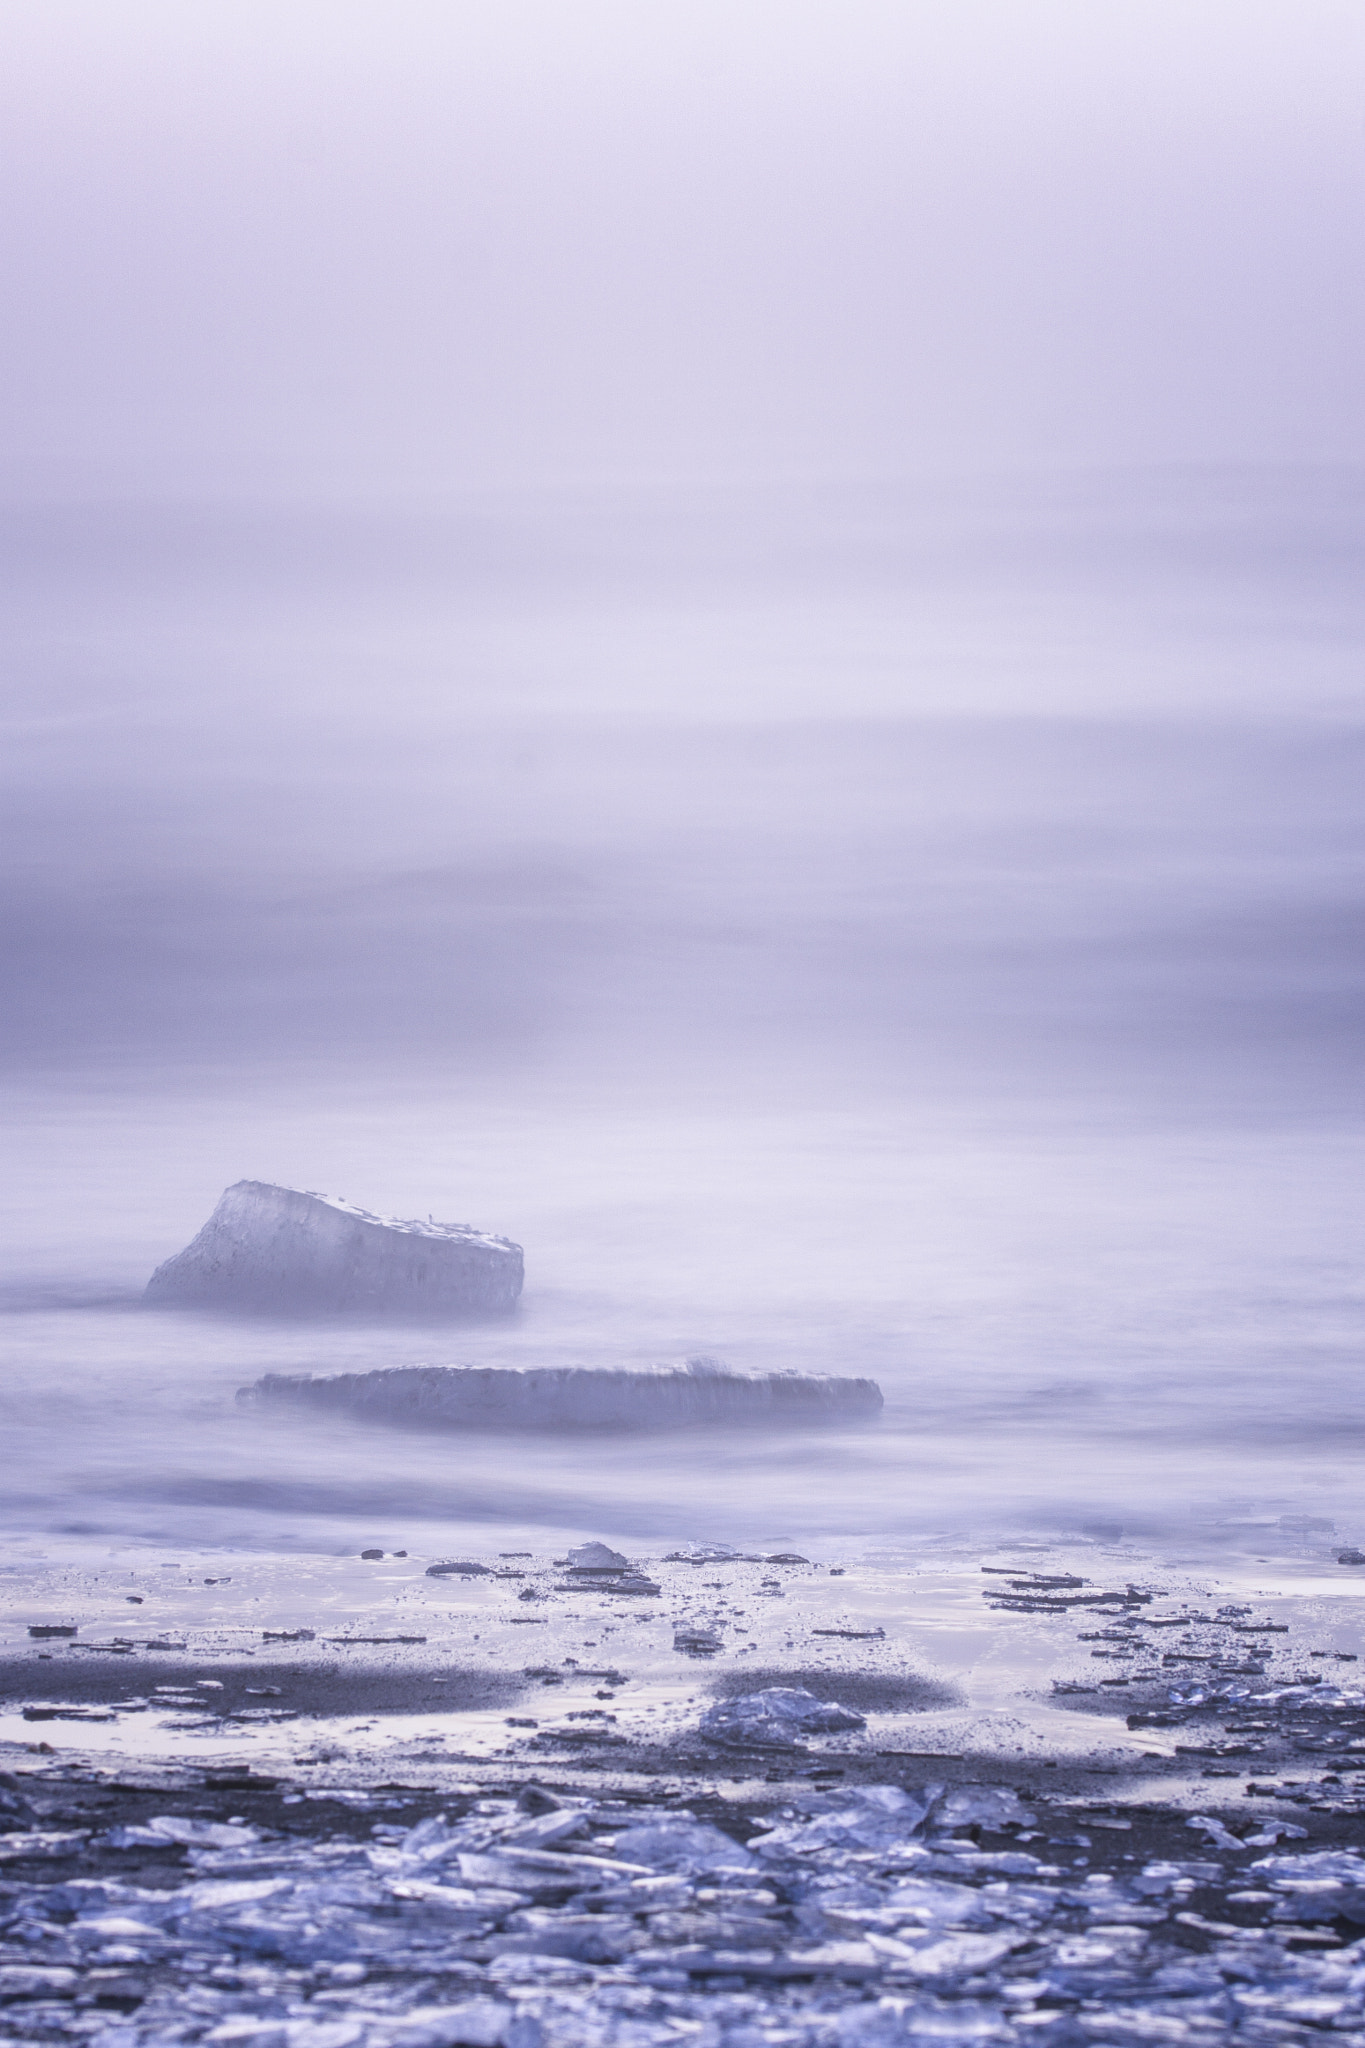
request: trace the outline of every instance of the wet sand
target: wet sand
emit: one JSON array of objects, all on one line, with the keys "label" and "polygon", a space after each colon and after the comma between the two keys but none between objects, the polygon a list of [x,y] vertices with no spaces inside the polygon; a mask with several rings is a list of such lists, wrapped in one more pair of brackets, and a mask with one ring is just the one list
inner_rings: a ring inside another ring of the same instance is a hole
[{"label": "wet sand", "polygon": [[[1362,1581],[1329,1554],[1235,1561],[1219,1576],[1110,1545],[1044,1544],[974,1554],[687,1561],[633,1554],[616,1590],[574,1576],[557,1553],[303,1557],[118,1549],[74,1539],[11,1557],[0,1664],[0,1881],[11,1917],[0,1972],[13,2039],[131,2048],[202,2036],[267,2048],[651,2048],[701,2028],[769,2030],[801,2048],[849,2038],[1089,2039],[1094,2032],[1231,2041],[1248,2018],[1293,2048],[1327,2020],[1343,2041],[1365,2040],[1358,1948],[1365,1919],[1365,1699],[1358,1675]],[[864,1726],[780,1745],[721,1741],[701,1718],[717,1700],[774,1685],[802,1686],[863,1716]]]},{"label": "wet sand", "polygon": [[[1217,1575],[1114,1544],[1069,1542],[912,1556],[812,1548],[799,1562],[634,1555],[624,1580],[659,1590],[616,1592],[567,1568],[563,1551],[362,1557],[164,1552],[71,1539],[10,1551],[0,1632],[0,1758],[178,1765],[234,1763],[273,1775],[347,1771],[364,1783],[413,1765],[537,1770],[548,1757],[649,1774],[712,1767],[696,1725],[715,1697],[794,1683],[866,1715],[865,1730],[806,1742],[814,1763],[876,1777],[925,1763],[951,1775],[1007,1770],[1197,1781],[1218,1759],[1188,1759],[1176,1730],[1158,1725],[1172,1689],[1201,1681],[1252,1693],[1303,1678],[1348,1685],[1358,1675],[1365,1572],[1337,1565],[1330,1543],[1276,1559],[1232,1559]],[[686,1646],[701,1637],[721,1646],[709,1654]]]}]

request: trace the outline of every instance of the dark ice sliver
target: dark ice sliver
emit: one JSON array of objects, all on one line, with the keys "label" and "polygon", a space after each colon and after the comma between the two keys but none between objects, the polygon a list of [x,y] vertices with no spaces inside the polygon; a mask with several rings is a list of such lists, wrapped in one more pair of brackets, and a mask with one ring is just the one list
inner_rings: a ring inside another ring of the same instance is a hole
[{"label": "dark ice sliver", "polygon": [[601,1541],[592,1541],[571,1549],[563,1562],[572,1572],[614,1571],[628,1568],[630,1560]]},{"label": "dark ice sliver", "polygon": [[[432,1429],[554,1429],[654,1430],[714,1426],[802,1427],[867,1422],[880,1414],[884,1398],[875,1380],[793,1372],[749,1374],[690,1359],[682,1365],[639,1370],[556,1367],[413,1366],[316,1376],[267,1373],[237,1396],[243,1403],[314,1407],[388,1425]],[[767,1555],[762,1561],[792,1565],[809,1562],[794,1552]]]},{"label": "dark ice sliver", "polygon": [[715,1631],[699,1627],[681,1626],[674,1630],[673,1649],[695,1656],[708,1656],[720,1652],[724,1647],[722,1637]]}]

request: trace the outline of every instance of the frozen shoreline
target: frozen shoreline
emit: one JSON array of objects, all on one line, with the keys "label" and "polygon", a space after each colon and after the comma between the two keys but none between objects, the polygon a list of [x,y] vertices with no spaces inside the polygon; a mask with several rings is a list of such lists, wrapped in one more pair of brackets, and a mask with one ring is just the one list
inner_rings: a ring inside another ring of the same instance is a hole
[{"label": "frozen shoreline", "polygon": [[150,2048],[195,2039],[286,2048],[663,2048],[682,2036],[824,2044],[1118,2038],[1313,2043],[1323,2025],[1352,2042],[1365,2021],[1365,1869],[1352,1824],[1308,1815],[1305,1828],[1212,1800],[1192,1814],[1176,1802],[990,1782],[836,1781],[775,1773],[643,1779],[558,1769],[307,1786],[239,1773],[77,1773],[61,1768],[8,1779],[0,1974],[13,2041],[93,2039],[97,2048]]},{"label": "frozen shoreline", "polygon": [[[700,2027],[816,2048],[940,2039],[1068,2041],[1089,2012],[1126,2038],[1239,2040],[1311,2043],[1326,2016],[1344,2041],[1365,2038],[1365,1807],[1351,1769],[1365,1719],[1357,1640],[1365,1583],[1351,1568],[1256,1561],[1220,1581],[1112,1546],[1043,1544],[978,1557],[738,1556],[633,1554],[626,1569],[573,1570],[561,1550],[330,1557],[186,1552],[65,1540],[8,1560],[0,1671],[6,1824],[1,1875],[16,1934],[0,1935],[0,1980],[23,2042],[79,2036],[107,2048],[206,2038],[269,2048],[659,2048]],[[866,1725],[759,1747],[709,1737],[701,1718],[718,1696],[795,1683],[852,1709]],[[1213,1676],[1215,1645],[1250,1599],[1260,1629],[1239,1680]],[[681,1646],[706,1635],[724,1646],[709,1656]]]}]

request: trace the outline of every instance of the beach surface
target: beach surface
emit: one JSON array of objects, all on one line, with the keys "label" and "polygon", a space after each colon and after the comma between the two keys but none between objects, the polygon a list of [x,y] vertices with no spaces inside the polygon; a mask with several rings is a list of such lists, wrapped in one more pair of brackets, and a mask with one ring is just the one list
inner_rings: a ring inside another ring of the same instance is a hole
[{"label": "beach surface", "polygon": [[[1264,1549],[1205,1568],[1099,1538],[897,1553],[822,1546],[776,1556],[630,1554],[616,1591],[573,1570],[566,1548],[338,1556],[197,1552],[66,1539],[11,1543],[5,1574],[0,1767],[5,1772],[3,2040],[89,2038],[108,2048],[197,2039],[288,2048],[674,2040],[703,2026],[800,2041],[957,2036],[1317,2039],[1316,2027],[1365,2035],[1364,1860],[1365,1701],[1358,1647],[1365,1578],[1322,1532],[1255,1532]],[[703,1719],[720,1702],[773,1687],[805,1689],[863,1724],[782,1741],[726,1739]]]}]

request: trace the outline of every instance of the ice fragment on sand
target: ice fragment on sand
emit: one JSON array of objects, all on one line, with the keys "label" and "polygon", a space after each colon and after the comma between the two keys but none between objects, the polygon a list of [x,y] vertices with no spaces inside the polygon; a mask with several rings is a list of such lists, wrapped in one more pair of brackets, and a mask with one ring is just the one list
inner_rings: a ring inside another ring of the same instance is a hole
[{"label": "ice fragment on sand", "polygon": [[682,1870],[695,1871],[720,1868],[753,1869],[750,1853],[710,1823],[670,1818],[624,1830],[616,1837],[615,1855],[629,1862],[646,1865],[659,1870]]},{"label": "ice fragment on sand", "polygon": [[659,1595],[661,1587],[618,1553],[598,1541],[580,1546],[570,1552],[567,1559],[559,1561],[568,1568],[569,1578],[560,1583],[560,1590],[579,1591],[587,1589],[614,1594]]},{"label": "ice fragment on sand", "polygon": [[244,1180],[226,1190],[208,1221],[190,1245],[156,1269],[143,1295],[147,1304],[282,1312],[419,1313],[511,1309],[520,1294],[523,1276],[522,1249],[510,1241],[466,1226],[379,1217],[334,1197]]},{"label": "ice fragment on sand", "polygon": [[925,1945],[903,1951],[900,1965],[918,1977],[940,1976],[956,1972],[973,1972],[992,1967],[1012,1950],[1027,1945],[1028,1935],[963,1933],[941,1937]]},{"label": "ice fragment on sand", "polygon": [[567,1563],[571,1569],[588,1571],[625,1569],[629,1561],[622,1555],[600,1541],[593,1541],[576,1547],[568,1552]]},{"label": "ice fragment on sand", "polygon": [[586,1812],[579,1810],[551,1810],[523,1822],[503,1838],[508,1844],[518,1847],[548,1847],[585,1832],[588,1824]]},{"label": "ice fragment on sand", "polygon": [[837,1705],[821,1701],[804,1688],[773,1687],[718,1702],[701,1717],[700,1732],[727,1743],[792,1744],[802,1735],[864,1728],[864,1717]]},{"label": "ice fragment on sand", "polygon": [[72,1968],[0,1964],[0,2000],[6,2002],[33,1999],[60,1998],[72,1993],[77,1983],[76,1973]]},{"label": "ice fragment on sand", "polygon": [[687,1545],[666,1555],[665,1562],[683,1562],[696,1565],[714,1563],[766,1561],[743,1555],[729,1545],[720,1543],[701,1543]]},{"label": "ice fragment on sand", "polygon": [[1225,1850],[1240,1851],[1244,1846],[1242,1841],[1231,1833],[1216,1816],[1195,1815],[1188,1818],[1186,1825],[1202,1833],[1209,1846]]},{"label": "ice fragment on sand", "polygon": [[217,1822],[175,1815],[157,1815],[142,1825],[114,1828],[107,1838],[112,1847],[125,1847],[174,1843],[203,1847],[224,1848],[246,1847],[258,1841],[258,1831],[246,1825]]}]

